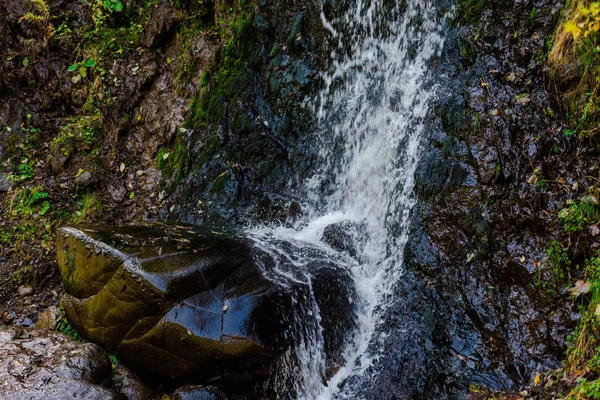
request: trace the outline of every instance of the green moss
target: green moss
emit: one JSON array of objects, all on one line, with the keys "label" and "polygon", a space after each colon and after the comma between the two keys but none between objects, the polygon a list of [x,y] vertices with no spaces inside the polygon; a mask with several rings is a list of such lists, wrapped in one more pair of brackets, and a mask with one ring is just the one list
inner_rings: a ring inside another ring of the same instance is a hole
[{"label": "green moss", "polygon": [[[600,82],[600,32],[589,29],[600,15],[596,12],[592,13],[581,13],[581,7],[589,7],[591,2],[587,0],[583,1],[567,0],[562,12],[562,19],[560,23],[548,57],[553,77],[558,78],[555,83],[559,90],[570,132],[576,133],[581,137],[594,137],[598,132],[598,126],[600,119],[599,106]],[[567,24],[580,30],[577,35],[567,29]]]},{"label": "green moss", "polygon": [[210,192],[212,194],[216,194],[221,193],[224,189],[226,184],[229,180],[229,176],[228,171],[225,171],[225,172],[219,175],[214,182],[211,187]]},{"label": "green moss", "polygon": [[78,222],[86,221],[90,222],[102,215],[102,205],[101,201],[98,196],[94,193],[89,193],[89,192],[82,195],[80,200],[76,202],[78,209],[73,217],[73,221]]},{"label": "green moss", "polygon": [[172,183],[176,185],[184,175],[189,172],[190,163],[187,145],[184,139],[180,137],[176,142],[173,149],[162,148],[158,150],[156,158],[158,168],[160,169],[167,179],[171,180]]},{"label": "green moss", "polygon": [[74,151],[78,151],[83,150],[84,153],[89,153],[96,144],[99,136],[102,132],[102,123],[103,115],[99,110],[95,110],[91,115],[82,116],[73,118],[65,125],[61,129],[58,135],[52,141],[50,147],[51,153],[55,154],[59,150],[63,155],[68,156]]},{"label": "green moss", "polygon": [[457,0],[456,4],[457,8],[456,13],[458,19],[461,23],[471,25],[477,25],[481,19],[484,8],[486,4],[486,0]]},{"label": "green moss", "polygon": [[578,383],[578,387],[574,390],[567,396],[566,400],[576,400],[583,399],[596,400],[600,400],[600,379],[589,381],[583,377]]},{"label": "green moss", "polygon": [[253,24],[252,12],[248,5],[240,4],[241,8],[230,15],[228,24],[224,20],[220,21],[220,40],[223,44],[214,57],[211,71],[205,73],[201,82],[201,87],[207,88],[192,103],[192,117],[187,126],[196,127],[207,124],[218,124],[222,123],[226,110],[226,105],[233,105],[245,90],[249,90],[254,79],[254,76],[249,66],[258,48],[258,40]]},{"label": "green moss", "polygon": [[[200,17],[196,18],[188,18],[182,25],[177,34],[177,39],[180,43],[180,47],[178,55],[179,62],[175,74],[175,80],[184,83],[190,83],[198,67],[199,58],[192,55],[192,42],[207,29],[207,24],[204,18]],[[205,86],[201,79],[200,85],[201,87]],[[202,78],[205,78],[203,73]]]},{"label": "green moss", "polygon": [[600,316],[598,311],[600,308],[600,257],[592,257],[586,261],[586,281],[589,285],[589,292],[585,293],[580,296],[582,317],[579,321],[575,331],[571,339],[571,345],[567,354],[568,366],[572,369],[588,368],[595,373],[600,373]]},{"label": "green moss", "polygon": [[547,250],[548,260],[550,261],[553,280],[557,284],[564,281],[567,276],[567,269],[571,264],[569,256],[566,250],[562,244],[558,240],[554,240],[549,243]]}]

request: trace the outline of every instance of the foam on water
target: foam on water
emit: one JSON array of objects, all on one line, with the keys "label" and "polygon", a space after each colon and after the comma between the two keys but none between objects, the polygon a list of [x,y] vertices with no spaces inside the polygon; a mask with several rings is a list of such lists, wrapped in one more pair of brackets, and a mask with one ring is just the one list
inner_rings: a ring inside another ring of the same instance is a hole
[{"label": "foam on water", "polygon": [[[286,257],[300,270],[305,263],[302,258],[290,255],[276,243],[278,239],[293,242],[295,247],[314,246],[349,268],[355,283],[360,302],[357,306],[357,327],[345,350],[343,365],[327,384],[323,383],[325,363],[320,332],[307,332],[308,337],[295,352],[301,367],[293,366],[294,362],[284,363],[294,375],[294,391],[303,399],[357,398],[353,384],[348,384],[348,378],[377,372],[372,368],[380,355],[378,329],[384,311],[393,300],[393,287],[402,275],[403,250],[406,243],[410,212],[415,202],[413,194],[414,177],[424,123],[435,89],[429,83],[429,63],[433,57],[440,54],[443,43],[441,24],[432,1],[414,0],[391,2],[380,0],[367,1],[357,0],[343,16],[330,21],[321,13],[322,24],[331,34],[331,68],[322,75],[324,86],[317,98],[311,103],[319,123],[321,167],[307,185],[306,216],[295,228],[259,228],[250,233],[262,247],[278,257]],[[321,241],[324,230],[328,225],[350,220],[362,227],[354,238],[358,255],[354,259],[336,253]],[[290,279],[290,271],[279,271]],[[318,308],[314,316],[318,323]]]}]

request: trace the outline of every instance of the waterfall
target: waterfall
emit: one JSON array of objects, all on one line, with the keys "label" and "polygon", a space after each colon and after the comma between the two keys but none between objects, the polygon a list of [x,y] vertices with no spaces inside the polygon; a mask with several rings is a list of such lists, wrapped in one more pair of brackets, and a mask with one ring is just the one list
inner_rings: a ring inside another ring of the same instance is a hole
[{"label": "waterfall", "polygon": [[[307,246],[319,248],[347,267],[353,277],[358,295],[356,328],[344,351],[344,363],[327,383],[323,383],[325,361],[318,329],[308,335],[296,351],[299,366],[284,360],[283,366],[294,370],[294,396],[304,399],[356,399],[354,386],[361,383],[356,377],[368,378],[369,374],[376,373],[376,361],[381,355],[379,327],[384,312],[393,300],[394,285],[402,276],[403,251],[406,241],[411,209],[415,203],[413,192],[414,177],[424,124],[435,89],[429,72],[432,58],[440,55],[444,40],[438,11],[432,1],[414,0],[395,1],[373,0],[356,0],[342,16],[328,20],[325,13],[321,13],[322,24],[331,34],[331,62],[329,70],[322,74],[324,85],[317,98],[308,101],[318,119],[320,167],[306,186],[305,217],[292,228],[287,227],[254,229],[251,233],[260,246],[282,258],[288,251],[277,245],[277,239],[284,239],[301,248]],[[356,254],[352,256],[338,254],[322,242],[323,231],[328,225],[342,222],[351,223]],[[294,258],[294,264],[301,270],[303,262]],[[318,309],[314,318],[318,325]],[[288,275],[291,271],[279,271]]]}]

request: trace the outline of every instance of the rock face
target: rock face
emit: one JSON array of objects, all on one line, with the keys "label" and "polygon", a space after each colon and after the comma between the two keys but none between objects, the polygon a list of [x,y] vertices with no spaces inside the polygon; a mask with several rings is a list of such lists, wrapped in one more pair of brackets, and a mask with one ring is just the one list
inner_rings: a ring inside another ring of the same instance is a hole
[{"label": "rock face", "polygon": [[153,226],[120,228],[113,230],[84,227],[68,227],[60,229],[57,236],[58,259],[66,295],[63,302],[68,319],[84,337],[113,351],[119,359],[148,373],[175,380],[198,380],[222,376],[229,384],[242,385],[268,378],[270,365],[276,358],[299,341],[301,333],[314,328],[314,317],[310,317],[313,301],[319,306],[328,356],[335,358],[353,321],[354,290],[352,280],[344,269],[322,261],[307,263],[306,272],[310,277],[305,283],[298,279],[285,279],[274,270],[283,267],[249,240],[202,228]]},{"label": "rock face", "polygon": [[111,365],[106,353],[96,345],[88,343],[79,343],[61,333],[46,331],[37,331],[14,327],[0,327],[0,398],[8,400],[26,399],[33,400],[55,400],[78,399],[103,400],[122,399],[121,395],[104,386],[110,379]]},{"label": "rock face", "polygon": [[486,2],[473,27],[462,21],[449,29],[443,55],[435,72],[444,83],[428,122],[428,134],[423,143],[424,150],[416,175],[416,192],[418,203],[414,211],[409,241],[405,249],[405,275],[397,287],[397,303],[388,310],[386,318],[386,357],[379,361],[379,375],[362,384],[364,398],[415,398],[464,399],[471,383],[497,390],[515,390],[531,382],[536,374],[560,366],[572,322],[568,302],[555,300],[558,296],[542,287],[539,277],[545,265],[547,242],[559,236],[555,216],[565,196],[530,181],[536,168],[552,177],[568,175],[568,159],[556,107],[543,82],[543,61],[538,58],[553,30],[552,21],[559,11],[560,3],[552,1],[536,2],[537,18],[531,18],[531,5],[516,1]]}]

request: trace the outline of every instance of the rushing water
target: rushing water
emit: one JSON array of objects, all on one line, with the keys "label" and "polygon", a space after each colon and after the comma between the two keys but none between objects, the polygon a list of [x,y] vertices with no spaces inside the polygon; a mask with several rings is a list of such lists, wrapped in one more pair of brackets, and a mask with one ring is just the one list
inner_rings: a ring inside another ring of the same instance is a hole
[{"label": "rushing water", "polygon": [[[324,86],[317,98],[309,102],[318,118],[321,167],[307,185],[306,217],[293,228],[259,229],[252,234],[263,248],[280,257],[289,257],[287,251],[277,246],[277,239],[285,239],[299,248],[306,246],[318,248],[349,268],[355,283],[359,299],[357,307],[357,327],[345,350],[343,365],[327,384],[323,383],[325,360],[322,349],[322,335],[317,328],[305,332],[306,340],[299,345],[294,356],[299,358],[300,368],[291,361],[286,366],[293,370],[294,392],[304,399],[356,399],[356,378],[349,383],[351,377],[367,377],[376,372],[376,360],[380,355],[378,327],[383,313],[393,300],[392,292],[395,284],[402,276],[403,249],[406,242],[410,210],[414,204],[413,185],[424,123],[435,89],[430,83],[430,60],[441,52],[443,41],[441,26],[435,5],[424,0],[392,1],[378,0],[366,1],[358,0],[351,5],[345,14],[330,21],[321,13],[322,25],[331,32],[331,68],[322,75]],[[323,231],[328,225],[348,221],[357,225],[353,239],[358,254],[354,257],[336,254],[322,242]],[[303,261],[294,258],[293,263],[301,270]],[[316,309],[315,320],[318,328],[319,318]]]}]

